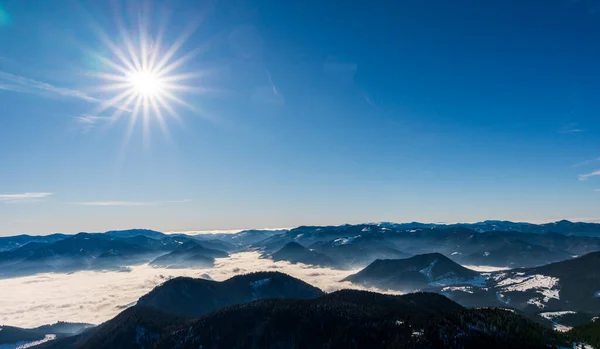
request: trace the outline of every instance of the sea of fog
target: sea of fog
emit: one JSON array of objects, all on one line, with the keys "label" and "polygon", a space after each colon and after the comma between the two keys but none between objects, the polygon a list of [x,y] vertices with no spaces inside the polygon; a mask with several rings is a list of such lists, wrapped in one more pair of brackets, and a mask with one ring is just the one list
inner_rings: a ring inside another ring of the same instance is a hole
[{"label": "sea of fog", "polygon": [[129,267],[129,271],[83,271],[66,274],[47,273],[30,276],[0,280],[0,325],[6,325],[22,327],[34,327],[59,321],[80,322],[99,324],[113,317],[158,285],[173,277],[181,276],[209,278],[220,282],[235,275],[258,271],[279,271],[303,280],[327,292],[334,291],[343,288],[361,288],[346,282],[342,283],[338,281],[359,270],[349,270],[343,271],[284,262],[274,262],[269,259],[260,258],[260,254],[256,252],[233,253],[231,257],[217,259],[214,267],[205,269],[162,269],[141,265]]}]

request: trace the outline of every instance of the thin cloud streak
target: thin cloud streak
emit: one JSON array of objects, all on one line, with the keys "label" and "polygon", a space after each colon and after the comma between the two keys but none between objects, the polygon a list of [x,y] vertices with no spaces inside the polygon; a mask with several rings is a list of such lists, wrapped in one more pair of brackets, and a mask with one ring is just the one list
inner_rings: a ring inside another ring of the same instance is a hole
[{"label": "thin cloud streak", "polygon": [[598,170],[591,173],[579,175],[579,179],[580,181],[584,181],[590,178],[590,177],[599,176],[600,176],[600,170]]},{"label": "thin cloud streak", "polygon": [[52,193],[44,192],[26,192],[28,193],[8,194],[0,194],[0,202],[24,202],[29,200],[42,199],[47,197],[53,195]]},{"label": "thin cloud streak", "polygon": [[98,126],[110,123],[115,121],[115,117],[106,116],[102,116],[85,115],[79,116],[74,118],[76,122],[81,128],[83,132],[87,132]]},{"label": "thin cloud streak", "polygon": [[587,165],[600,161],[600,157],[597,158],[589,160],[583,161],[572,166],[574,168],[583,166]]},{"label": "thin cloud streak", "polygon": [[576,123],[571,123],[561,128],[560,133],[569,134],[585,132],[587,130],[576,127],[579,125]]},{"label": "thin cloud streak", "polygon": [[80,91],[72,89],[54,86],[48,83],[0,71],[0,80],[16,84],[16,86],[3,85],[3,89],[15,92],[20,92],[41,93],[48,92],[60,96],[80,99],[94,103],[100,103],[100,100]]},{"label": "thin cloud streak", "polygon": [[[60,87],[44,82],[6,72],[0,71],[0,90],[22,93],[26,93],[43,95],[48,93],[63,97],[79,99],[96,104],[102,104],[106,101],[91,96],[83,92],[78,90]],[[82,127],[85,133],[103,122],[107,122],[114,121],[115,117],[107,117],[85,115],[74,118]],[[115,103],[107,107],[115,109],[119,112],[131,112],[130,108],[122,103]],[[10,85],[6,85],[7,81]]]},{"label": "thin cloud streak", "polygon": [[160,201],[103,201],[81,202],[74,202],[78,205],[91,206],[100,206],[109,207],[113,206],[118,207],[125,207],[130,206],[128,207],[145,206],[155,206],[167,204],[179,203],[183,203],[190,202],[190,199],[186,199],[182,200]]}]

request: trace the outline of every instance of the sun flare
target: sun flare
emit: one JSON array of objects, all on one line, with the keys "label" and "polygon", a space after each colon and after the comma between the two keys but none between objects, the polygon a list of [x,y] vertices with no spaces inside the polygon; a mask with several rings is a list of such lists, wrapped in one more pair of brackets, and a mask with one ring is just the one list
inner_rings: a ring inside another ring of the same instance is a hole
[{"label": "sun flare", "polygon": [[[145,24],[137,25],[137,34],[132,36],[121,19],[117,18],[120,42],[112,41],[105,32],[98,30],[99,37],[110,55],[93,54],[101,66],[100,71],[91,72],[91,76],[101,79],[101,83],[96,89],[107,96],[90,115],[100,115],[112,110],[111,123],[123,118],[130,120],[126,136],[126,141],[131,135],[134,127],[141,118],[143,123],[144,137],[149,136],[150,122],[155,121],[160,127],[164,135],[168,137],[167,118],[181,120],[175,106],[181,106],[196,113],[196,107],[184,101],[183,94],[190,92],[204,92],[197,79],[204,74],[184,69],[185,64],[197,55],[200,50],[194,49],[184,54],[179,53],[192,32],[188,30],[165,46],[166,36],[163,26],[156,35],[152,35]],[[191,80],[195,80],[193,86],[183,84]]]}]

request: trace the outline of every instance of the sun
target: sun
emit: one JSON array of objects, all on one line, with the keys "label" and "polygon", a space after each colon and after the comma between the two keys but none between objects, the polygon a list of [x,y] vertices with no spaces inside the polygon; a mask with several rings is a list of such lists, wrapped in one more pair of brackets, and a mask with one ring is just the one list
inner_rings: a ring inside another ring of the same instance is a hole
[{"label": "sun", "polygon": [[151,71],[135,71],[129,75],[129,83],[131,84],[131,88],[138,96],[146,98],[154,98],[155,96],[159,96],[164,87],[162,81],[156,74]]}]

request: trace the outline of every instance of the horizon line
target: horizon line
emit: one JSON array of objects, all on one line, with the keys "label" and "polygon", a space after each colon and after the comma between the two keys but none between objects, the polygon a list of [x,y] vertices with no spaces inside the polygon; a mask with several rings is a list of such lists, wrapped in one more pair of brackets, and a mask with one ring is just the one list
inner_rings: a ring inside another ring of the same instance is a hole
[{"label": "horizon line", "polygon": [[30,233],[3,235],[0,234],[0,238],[19,236],[23,235],[36,236],[44,236],[56,234],[73,235],[82,233],[97,234],[101,234],[113,231],[142,230],[149,230],[158,232],[169,235],[177,234],[194,235],[225,234],[235,234],[240,232],[253,230],[266,231],[280,231],[289,230],[303,226],[326,227],[339,227],[347,225],[359,225],[404,224],[418,224],[447,226],[461,224],[475,224],[489,222],[506,222],[518,224],[523,224],[540,225],[567,221],[573,223],[577,223],[600,224],[600,218],[573,218],[575,219],[542,220],[520,221],[514,221],[503,219],[489,219],[478,221],[435,222],[429,222],[409,221],[401,222],[385,221],[357,223],[327,224],[304,224],[291,227],[273,228],[254,228],[232,229],[214,229],[184,230],[164,230],[164,231],[148,228],[134,228],[112,229],[101,231],[92,231],[60,232],[58,231],[40,234]]}]

